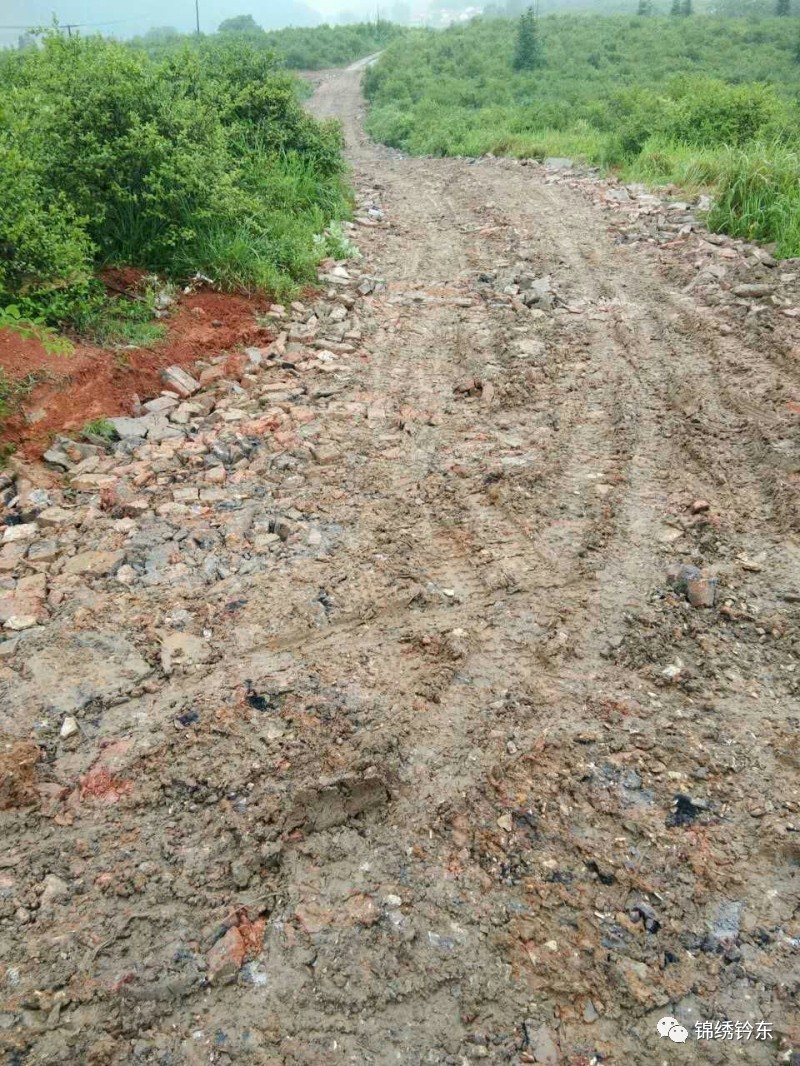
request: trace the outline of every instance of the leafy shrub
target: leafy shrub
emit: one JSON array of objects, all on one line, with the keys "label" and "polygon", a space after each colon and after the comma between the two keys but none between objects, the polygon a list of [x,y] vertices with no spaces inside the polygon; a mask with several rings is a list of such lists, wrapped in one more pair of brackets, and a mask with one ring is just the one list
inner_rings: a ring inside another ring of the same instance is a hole
[{"label": "leafy shrub", "polygon": [[[380,50],[404,32],[400,26],[379,19],[374,22],[338,26],[323,25],[311,28],[295,27],[266,32],[252,22],[246,25],[220,25],[218,33],[199,39],[194,35],[150,34],[134,39],[132,46],[159,60],[177,48],[198,48],[205,53],[209,50],[215,51],[223,39],[245,41],[253,48],[278,57],[280,62],[290,69],[311,70],[345,65]],[[227,23],[239,23],[236,18]]]},{"label": "leafy shrub", "polygon": [[336,122],[317,122],[303,111],[294,78],[281,70],[274,50],[255,46],[248,35],[227,34],[191,47],[170,40],[170,48],[155,62],[144,51],[99,38],[67,38],[55,32],[47,35],[42,45],[0,65],[0,88],[5,107],[0,117],[0,306],[13,301],[32,315],[44,314],[50,322],[69,322],[108,341],[127,329],[141,339],[154,335],[151,326],[126,314],[104,313],[102,289],[90,280],[96,262],[121,262],[169,273],[205,273],[242,288],[272,287],[284,293],[313,276],[313,265],[324,253],[315,239],[332,219],[346,215],[350,204],[343,179],[342,134]]},{"label": "leafy shrub", "polygon": [[[764,19],[760,44],[742,46],[749,24],[743,20],[700,17],[685,19],[557,15],[539,18],[538,27],[546,63],[543,70],[509,74],[515,43],[515,21],[504,19],[481,19],[440,32],[410,31],[389,45],[378,62],[365,72],[364,87],[371,105],[369,127],[378,137],[384,126],[390,130],[395,144],[413,151],[423,150],[434,125],[438,143],[448,140],[446,130],[464,105],[476,112],[486,107],[501,109],[495,115],[504,133],[525,130],[541,135],[545,130],[567,131],[583,120],[609,135],[601,155],[620,163],[632,158],[650,136],[656,135],[697,144],[745,143],[754,136],[771,136],[773,131],[795,136],[798,125],[795,100],[798,90],[798,68],[793,58],[796,36],[789,20]],[[403,114],[404,133],[396,114]]]},{"label": "leafy shrub", "polygon": [[12,300],[24,310],[32,312],[50,295],[60,290],[81,290],[88,281],[92,246],[83,223],[63,194],[49,194],[36,171],[35,165],[15,144],[9,128],[0,129],[0,305],[10,304]]},{"label": "leafy shrub", "polygon": [[608,103],[608,113],[610,120],[610,135],[604,153],[604,162],[608,164],[620,164],[635,158],[641,151],[647,141],[660,126],[662,111],[662,105],[658,97],[650,91],[639,88],[617,92],[610,97]]},{"label": "leafy shrub", "polygon": [[[468,155],[490,152],[522,156],[577,156],[615,168],[638,180],[684,184],[693,188],[721,185],[713,220],[719,228],[742,235],[777,240],[781,254],[798,254],[800,213],[795,152],[800,120],[800,49],[791,19],[764,18],[755,26],[751,20],[694,16],[690,19],[553,15],[538,19],[545,68],[511,74],[517,24],[512,19],[484,18],[440,32],[411,31],[389,45],[379,61],[366,72],[363,85],[371,105],[367,127],[374,137],[413,153]],[[731,10],[743,10],[736,0],[730,0]]]},{"label": "leafy shrub", "polygon": [[677,96],[662,127],[662,133],[673,139],[696,145],[721,145],[740,146],[757,137],[767,125],[776,120],[781,105],[773,89],[765,85],[750,85],[732,86],[715,79],[683,80],[673,91]]},{"label": "leafy shrub", "polygon": [[144,266],[167,267],[172,249],[190,236],[222,206],[230,209],[234,200],[224,130],[209,91],[198,93],[193,84],[201,83],[198,56],[186,57],[188,66],[178,73],[170,62],[160,69],[124,46],[97,38],[82,40],[49,35],[42,50],[27,55],[14,81],[11,111],[23,125],[21,141],[36,160],[42,186],[49,196],[68,196],[75,212],[87,220],[86,226],[102,257],[139,260]]}]

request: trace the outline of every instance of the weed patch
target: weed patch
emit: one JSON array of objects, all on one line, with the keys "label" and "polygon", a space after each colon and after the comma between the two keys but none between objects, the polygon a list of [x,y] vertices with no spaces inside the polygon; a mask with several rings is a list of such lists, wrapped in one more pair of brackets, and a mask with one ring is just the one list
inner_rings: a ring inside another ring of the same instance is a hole
[{"label": "weed patch", "polygon": [[[676,18],[554,15],[536,20],[534,39],[526,22],[512,19],[479,19],[443,32],[414,31],[393,42],[365,75],[365,86],[371,105],[367,128],[376,139],[414,154],[476,156],[488,153],[521,157],[567,156],[619,170],[627,179],[717,191],[710,224],[733,235],[777,241],[780,256],[797,255],[800,214],[796,144],[799,126],[797,102],[800,77],[793,20],[783,18],[741,19],[706,17]],[[526,47],[524,64],[520,59],[521,40]]]}]

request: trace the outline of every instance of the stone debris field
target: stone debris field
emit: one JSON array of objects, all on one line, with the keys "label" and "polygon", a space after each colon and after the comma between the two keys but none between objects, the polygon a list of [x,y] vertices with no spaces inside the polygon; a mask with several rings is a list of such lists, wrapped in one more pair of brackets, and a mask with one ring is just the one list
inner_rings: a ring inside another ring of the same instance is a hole
[{"label": "stone debris field", "polygon": [[[359,202],[348,233],[360,255],[323,265],[318,291],[264,310],[260,343],[164,370],[162,391],[113,421],[115,440],[56,437],[41,463],[10,465],[0,476],[4,526],[0,526],[0,1060],[13,1066],[444,1064],[800,1064],[800,506],[800,264],[703,230],[703,204],[678,203],[558,161],[408,159],[365,138],[358,69],[321,74],[310,108],[343,119]],[[664,1039],[657,1022],[668,1015],[689,1033],[685,1044]]]}]

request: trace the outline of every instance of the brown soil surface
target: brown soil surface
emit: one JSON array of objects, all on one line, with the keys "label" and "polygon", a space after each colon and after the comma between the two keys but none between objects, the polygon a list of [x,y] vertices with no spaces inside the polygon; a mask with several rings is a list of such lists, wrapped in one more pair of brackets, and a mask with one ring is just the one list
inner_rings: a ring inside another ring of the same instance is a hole
[{"label": "brown soil surface", "polygon": [[[769,302],[712,303],[693,282],[705,241],[627,244],[586,188],[507,161],[405,159],[366,140],[357,71],[321,76],[313,110],[343,117],[360,202],[382,208],[386,221],[356,230],[364,258],[337,275],[288,332],[309,342],[265,352],[259,366],[194,397],[178,435],[82,459],[63,494],[44,498],[21,470],[1,556],[7,637],[0,645],[5,755],[34,739],[42,755],[6,787],[0,884],[0,1044],[11,1064],[244,1064],[297,1066],[539,1063],[560,1066],[796,1065],[800,1057],[800,589],[797,319]],[[505,288],[520,270],[548,281],[552,301],[531,310]],[[743,249],[719,246],[727,285],[745,270]],[[664,1016],[686,1027],[686,1044],[658,1034]],[[338,322],[354,343],[319,350]]]},{"label": "brown soil surface", "polygon": [[[2,441],[14,444],[21,458],[39,457],[57,432],[75,433],[92,419],[130,414],[135,395],[144,400],[158,394],[161,388],[160,371],[170,365],[192,366],[199,360],[224,353],[242,345],[263,342],[268,334],[256,324],[256,313],[266,310],[266,302],[217,292],[206,291],[178,297],[176,308],[166,321],[167,336],[151,348],[107,350],[79,343],[69,356],[48,354],[36,340],[24,340],[9,331],[0,331],[0,367],[11,381],[18,381],[33,373],[40,381],[25,398],[23,409],[3,424]],[[132,277],[117,271],[113,279],[124,288]]]}]

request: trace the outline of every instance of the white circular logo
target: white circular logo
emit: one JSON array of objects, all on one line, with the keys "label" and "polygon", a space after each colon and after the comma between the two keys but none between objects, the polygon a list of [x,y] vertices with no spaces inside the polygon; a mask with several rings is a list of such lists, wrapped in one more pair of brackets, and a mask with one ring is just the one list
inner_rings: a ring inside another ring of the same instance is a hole
[{"label": "white circular logo", "polygon": [[673,1016],[665,1016],[658,1021],[657,1027],[660,1037],[666,1037],[675,1042],[682,1043],[686,1041],[688,1037],[688,1030],[683,1026]]}]

